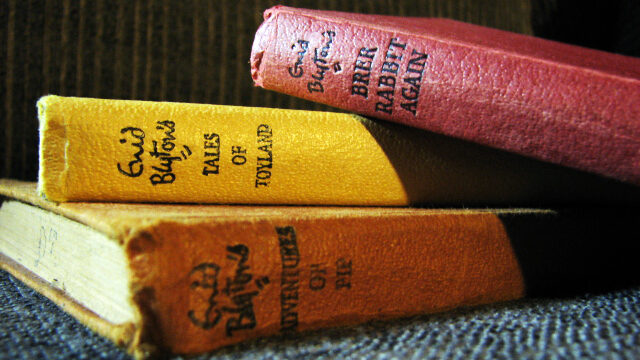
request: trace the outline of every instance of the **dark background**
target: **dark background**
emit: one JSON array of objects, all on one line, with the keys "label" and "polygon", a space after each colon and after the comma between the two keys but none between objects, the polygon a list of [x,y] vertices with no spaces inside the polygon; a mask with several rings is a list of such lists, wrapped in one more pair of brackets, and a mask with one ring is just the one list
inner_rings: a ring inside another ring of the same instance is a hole
[{"label": "dark background", "polygon": [[538,36],[624,54],[639,56],[640,33],[638,23],[640,8],[636,0],[599,2],[540,0],[442,0],[422,1],[372,0],[366,1],[310,0],[288,1],[252,0],[135,1],[123,0],[0,0],[0,129],[0,176],[34,181],[37,176],[38,125],[35,104],[39,97],[46,94],[108,98],[154,100],[313,109],[329,109],[323,106],[253,87],[248,62],[254,32],[261,22],[263,10],[278,3],[289,6],[408,16],[431,16],[446,17],[520,33]]}]

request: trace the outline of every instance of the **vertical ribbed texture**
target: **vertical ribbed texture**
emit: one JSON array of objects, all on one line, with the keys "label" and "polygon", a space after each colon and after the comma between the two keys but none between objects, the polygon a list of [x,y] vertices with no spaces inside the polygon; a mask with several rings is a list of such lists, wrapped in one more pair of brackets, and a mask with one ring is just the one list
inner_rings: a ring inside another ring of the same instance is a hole
[{"label": "vertical ribbed texture", "polygon": [[[219,26],[216,25],[220,22],[216,18],[217,13],[215,4],[212,2],[208,2],[207,7],[205,12],[207,24],[206,41],[206,49],[203,55],[205,59],[204,63],[208,65],[208,59],[212,58],[217,51],[217,44],[216,37],[219,32]],[[216,73],[213,66],[205,66],[203,72],[207,81],[203,85],[205,89],[204,96],[205,99],[213,99],[215,93],[213,84],[216,82],[215,78]]]},{"label": "vertical ribbed texture", "polygon": [[130,96],[133,100],[139,98],[138,91],[140,80],[140,54],[143,50],[140,46],[142,34],[142,28],[144,25],[141,16],[141,7],[143,6],[140,1],[135,1],[133,13],[133,34],[130,35],[133,39],[133,45],[131,49],[132,53],[132,60],[131,91]]},{"label": "vertical ribbed texture", "polygon": [[229,31],[229,0],[219,0],[219,10],[221,17],[219,24],[221,29],[223,30],[221,34],[219,34],[218,39],[219,47],[217,52],[212,57],[208,59],[210,65],[217,72],[218,78],[217,85],[215,89],[217,93],[217,104],[225,104],[229,88],[227,80],[229,75],[228,66],[229,35],[234,33]]},{"label": "vertical ribbed texture", "polygon": [[296,108],[328,109],[328,107],[253,87],[250,76],[248,60],[254,33],[261,21],[262,10],[277,4],[301,7],[409,16],[443,16],[523,33],[531,33],[531,16],[529,0],[495,0],[487,2],[472,0],[435,0],[422,2],[386,0],[345,1],[335,0],[296,0],[286,1],[264,0],[196,0],[183,2],[167,0],[8,0],[0,2],[0,99],[3,111],[0,124],[4,132],[0,141],[2,177],[35,180],[37,172],[37,124],[35,102],[39,97],[48,93],[73,96],[179,101]]},{"label": "vertical ribbed texture", "polygon": [[[136,7],[139,17],[136,23],[140,26],[141,24],[146,22],[145,46],[137,50],[141,53],[144,51],[144,72],[139,71],[144,74],[144,84],[143,99],[152,99],[154,96],[152,92],[156,86],[153,82],[153,78],[154,70],[157,70],[158,66],[157,62],[154,63],[154,54],[153,50],[158,47],[154,43],[154,39],[158,38],[157,34],[154,31],[154,26],[157,22],[158,18],[154,16],[154,11],[153,2],[148,2],[145,4],[140,1],[136,2]],[[143,21],[140,14],[142,8],[146,9],[146,19]],[[155,95],[156,98],[159,95]]]},{"label": "vertical ribbed texture", "polygon": [[120,94],[123,90],[123,80],[124,56],[124,45],[123,43],[126,35],[125,20],[125,16],[126,12],[124,3],[120,2],[118,5],[116,18],[115,43],[115,55],[113,63],[113,71],[114,89],[113,87],[114,94]]},{"label": "vertical ribbed texture", "polygon": [[[86,30],[86,21],[87,14],[86,10],[78,13],[78,25],[76,30],[75,49],[76,60],[75,77],[76,75],[75,88],[77,92],[82,91],[85,79],[83,75],[84,66],[84,51],[85,47],[84,40],[86,36],[85,32]],[[80,0],[80,7],[85,8],[87,0]],[[65,1],[65,5],[70,2],[69,1]]]},{"label": "vertical ribbed texture", "polygon": [[[199,90],[199,84],[198,80],[201,75],[201,68],[205,66],[199,64],[202,59],[202,47],[201,42],[204,37],[201,31],[202,26],[201,17],[201,12],[193,11],[193,16],[191,20],[192,33],[191,67],[192,71],[190,75],[190,81],[189,102],[197,102],[199,98],[198,94]],[[194,10],[203,8],[203,2],[195,0],[194,3]]]},{"label": "vertical ribbed texture", "polygon": [[[62,89],[68,89],[70,84],[67,80],[71,52],[73,48],[70,38],[71,6],[71,0],[63,0],[63,9],[62,13],[60,34],[61,42],[60,66],[59,77],[59,87]],[[84,26],[79,26],[76,36],[79,40],[78,51],[81,51],[82,47],[82,43]],[[77,68],[82,69],[82,63],[79,63]],[[83,13],[79,18],[84,19]],[[79,59],[81,62],[82,58]]]},{"label": "vertical ribbed texture", "polygon": [[161,49],[160,57],[162,65],[160,71],[160,90],[159,99],[167,99],[168,85],[169,61],[169,36],[170,28],[169,30],[171,16],[169,7],[170,1],[168,0],[164,0],[162,3],[162,22],[160,27]]},{"label": "vertical ribbed texture", "polygon": [[3,125],[5,131],[4,136],[3,158],[4,162],[3,171],[10,174],[13,167],[13,133],[15,122],[13,108],[14,110],[13,95],[14,91],[13,87],[14,83],[15,49],[15,27],[16,5],[16,0],[13,0],[8,3],[3,3],[7,8],[3,9],[2,13],[7,15],[5,20],[1,23],[6,24],[5,37],[4,35],[6,47],[3,73],[5,81],[3,92],[5,98],[4,105],[4,110]]},{"label": "vertical ribbed texture", "polygon": [[[110,97],[105,93],[103,96],[102,88],[102,81],[103,59],[106,60],[113,59],[113,57],[109,55],[107,50],[111,50],[113,44],[105,44],[105,39],[104,34],[105,28],[104,24],[106,17],[100,15],[105,13],[103,0],[93,0],[95,8],[94,16],[96,20],[95,27],[94,48],[93,55],[93,65],[94,67],[93,72],[91,97],[102,97],[102,96]],[[105,88],[107,89],[109,84],[105,84]],[[104,79],[108,82],[111,79]]]}]

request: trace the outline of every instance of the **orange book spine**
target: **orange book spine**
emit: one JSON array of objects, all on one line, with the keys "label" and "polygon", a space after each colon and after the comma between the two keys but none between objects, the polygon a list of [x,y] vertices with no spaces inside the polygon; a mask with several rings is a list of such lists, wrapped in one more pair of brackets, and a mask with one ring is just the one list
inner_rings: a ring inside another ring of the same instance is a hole
[{"label": "orange book spine", "polygon": [[[43,280],[29,283],[30,276],[19,276],[80,320],[140,357],[157,353],[196,354],[254,338],[434,312],[537,295],[554,296],[597,291],[636,284],[638,244],[629,240],[638,236],[636,207],[582,208],[560,210],[522,209],[491,210],[406,208],[222,206],[150,204],[52,203],[37,196],[33,184],[0,181],[0,193],[44,210],[26,212],[33,219],[0,236],[0,267],[22,272],[2,257],[9,256]],[[63,263],[75,263],[87,271],[50,272]],[[12,229],[13,216],[26,213],[12,212],[3,206],[6,229]],[[97,306],[104,294],[115,295],[108,307]],[[75,292],[74,281],[98,292]],[[99,271],[102,260],[112,262],[109,271]],[[107,275],[111,281],[98,285]]]},{"label": "orange book spine", "polygon": [[523,296],[525,289],[523,277],[506,231],[497,213],[488,211],[422,211],[418,214],[409,210],[406,214],[354,217],[347,220],[336,218],[300,218],[289,221],[270,220],[210,223],[166,222],[138,230],[126,244],[133,275],[134,298],[145,320],[137,348],[146,343],[160,344],[173,353],[194,354],[256,337],[378,320],[447,310],[452,308],[515,299]]}]

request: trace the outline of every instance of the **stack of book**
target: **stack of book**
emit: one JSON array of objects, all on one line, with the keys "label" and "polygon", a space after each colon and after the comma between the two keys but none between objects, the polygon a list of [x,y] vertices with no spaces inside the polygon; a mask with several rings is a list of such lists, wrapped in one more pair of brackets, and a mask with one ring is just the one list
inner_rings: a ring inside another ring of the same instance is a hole
[{"label": "stack of book", "polygon": [[38,103],[41,136],[39,184],[2,180],[0,192],[5,198],[0,213],[0,247],[2,267],[47,296],[91,328],[141,357],[163,352],[195,354],[256,337],[412,315],[519,298],[541,289],[563,289],[604,282],[632,269],[627,263],[608,261],[626,249],[625,244],[603,247],[601,235],[637,231],[640,167],[640,60],[441,19],[400,18],[276,7],[265,11],[265,21],[257,32],[251,56],[251,75],[257,85],[364,115],[215,105],[44,96]]}]

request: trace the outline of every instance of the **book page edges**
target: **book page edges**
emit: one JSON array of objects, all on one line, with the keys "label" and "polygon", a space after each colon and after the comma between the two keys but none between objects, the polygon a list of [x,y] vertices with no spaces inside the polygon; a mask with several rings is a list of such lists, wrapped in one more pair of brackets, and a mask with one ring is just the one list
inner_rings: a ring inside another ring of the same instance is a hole
[{"label": "book page edges", "polygon": [[36,186],[39,190],[40,184],[10,179],[0,179],[0,196],[7,198],[14,199],[55,213],[88,226],[122,243],[119,239],[130,232],[129,226],[132,222],[125,219],[118,219],[114,220],[108,217],[98,218],[91,213],[82,211],[80,203],[67,203],[59,204],[49,200],[41,196],[39,191],[36,193]]},{"label": "book page edges", "polygon": [[66,312],[95,332],[109,339],[119,346],[128,348],[130,352],[134,352],[134,347],[137,341],[140,326],[133,323],[114,324],[109,322],[68,296],[60,289],[56,288],[33,273],[23,266],[1,253],[0,254],[0,267],[37,292],[45,296]]},{"label": "book page edges", "polygon": [[59,202],[68,200],[66,196],[65,182],[67,167],[67,161],[66,152],[67,142],[64,118],[58,109],[61,98],[53,95],[48,95],[39,99],[37,103],[39,123],[39,134],[40,138],[39,159],[38,194],[45,197],[49,200]]},{"label": "book page edges", "polygon": [[[160,338],[153,326],[154,313],[148,307],[149,301],[144,290],[150,290],[149,286],[141,289],[137,284],[141,281],[134,274],[147,273],[149,269],[134,271],[130,268],[136,265],[140,268],[141,263],[132,264],[130,256],[126,255],[129,269],[128,281],[130,289],[130,306],[134,307],[135,316],[132,321],[117,324],[107,320],[79,302],[62,290],[39,276],[20,263],[0,252],[0,268],[6,271],[31,288],[49,299],[59,307],[96,333],[109,339],[118,346],[124,348],[137,359],[144,359],[152,356],[159,351],[159,347],[154,344],[154,340]],[[0,179],[0,200],[13,199],[49,211],[90,227],[97,232],[101,232],[124,248],[128,248],[129,241],[136,244],[141,242],[135,240],[144,233],[147,224],[143,222],[128,231],[123,230],[126,226],[120,228],[107,222],[100,222],[90,211],[86,213],[73,207],[68,208],[61,204],[53,203],[36,194],[36,183],[15,180]]]}]

